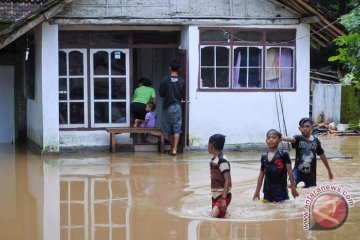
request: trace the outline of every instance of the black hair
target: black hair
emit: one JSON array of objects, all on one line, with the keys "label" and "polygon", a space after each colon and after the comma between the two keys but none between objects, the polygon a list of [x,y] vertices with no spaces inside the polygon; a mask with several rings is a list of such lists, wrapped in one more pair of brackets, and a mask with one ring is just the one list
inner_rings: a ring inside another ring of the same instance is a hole
[{"label": "black hair", "polygon": [[144,86],[148,86],[148,87],[152,86],[152,81],[150,79],[143,77],[142,77],[138,80],[138,84],[143,84]]},{"label": "black hair", "polygon": [[225,140],[225,136],[221,134],[216,134],[212,135],[209,139],[209,143],[212,144],[215,149],[222,151],[224,146]]},{"label": "black hair", "polygon": [[179,61],[175,59],[170,62],[170,67],[172,71],[174,71],[178,72],[181,67],[181,65]]},{"label": "black hair", "polygon": [[302,118],[299,122],[299,123],[300,128],[304,123],[308,122],[312,125],[313,125],[313,121],[309,118],[305,117],[306,118]]},{"label": "black hair", "polygon": [[148,102],[147,105],[153,110],[155,110],[156,106],[156,104],[152,102]]},{"label": "black hair", "polygon": [[270,129],[267,133],[266,135],[267,137],[269,133],[271,133],[277,136],[281,139],[282,135],[278,130],[274,129]]}]

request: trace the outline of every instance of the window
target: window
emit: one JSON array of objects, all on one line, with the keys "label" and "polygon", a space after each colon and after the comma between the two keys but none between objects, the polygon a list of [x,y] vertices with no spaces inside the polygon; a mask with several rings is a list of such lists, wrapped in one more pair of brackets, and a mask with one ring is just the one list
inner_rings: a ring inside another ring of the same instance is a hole
[{"label": "window", "polygon": [[86,127],[87,119],[87,102],[85,101],[87,97],[86,70],[86,63],[85,59],[86,55],[86,50],[82,49],[63,49],[59,51],[59,119],[60,127],[66,128],[73,127]]},{"label": "window", "polygon": [[291,29],[238,29],[232,28],[214,29],[200,28],[200,89],[215,89],[254,90],[272,90],[276,89],[291,90],[295,89],[295,65],[294,63],[296,31]]},{"label": "window", "polygon": [[266,54],[266,89],[290,89],[294,87],[293,82],[294,75],[293,54],[293,49],[286,47],[267,47]]},{"label": "window", "polygon": [[[93,128],[113,126],[111,127],[129,126],[130,115],[129,111],[130,101],[129,95],[128,54],[128,50],[110,49],[90,49],[90,68],[87,67],[87,55],[88,51],[85,49],[60,49],[59,54],[59,120],[61,128],[85,128],[89,127]],[[89,79],[86,72],[90,72],[90,77]],[[88,102],[92,103],[88,107]]]},{"label": "window", "polygon": [[129,126],[129,94],[127,62],[128,64],[127,56],[128,58],[127,50],[122,50],[106,49],[96,50],[92,49],[91,52],[91,90],[92,97],[91,101],[92,105],[92,117],[91,122],[93,127],[103,127],[114,126],[111,124],[117,124],[117,126]]},{"label": "window", "polygon": [[261,47],[235,47],[233,57],[234,55],[233,80],[233,88],[261,88],[262,86],[261,78],[262,74],[262,51]]},{"label": "window", "polygon": [[216,46],[206,46],[201,49],[201,76],[202,82],[201,86],[205,88],[214,88],[212,87],[221,88],[229,88],[229,69],[230,63],[229,56],[230,56],[228,47]]}]

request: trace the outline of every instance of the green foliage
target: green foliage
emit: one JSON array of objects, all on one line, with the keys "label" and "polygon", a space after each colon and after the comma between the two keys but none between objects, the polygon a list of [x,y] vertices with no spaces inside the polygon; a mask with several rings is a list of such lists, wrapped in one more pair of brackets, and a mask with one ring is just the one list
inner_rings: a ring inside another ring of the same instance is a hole
[{"label": "green foliage", "polygon": [[330,57],[328,60],[331,61],[338,61],[344,65],[348,72],[342,80],[342,82],[346,85],[353,83],[360,89],[360,7],[358,7],[350,13],[341,17],[341,22],[350,32],[346,35],[338,37],[334,40],[338,48],[338,55]]},{"label": "green foliage", "polygon": [[358,7],[348,14],[344,15],[340,17],[340,21],[349,31],[354,32],[360,33],[360,7]]},{"label": "green foliage", "polygon": [[360,97],[359,90],[358,90],[353,86],[344,86],[342,87],[341,106],[341,122],[355,124],[355,125],[359,124],[360,114]]}]

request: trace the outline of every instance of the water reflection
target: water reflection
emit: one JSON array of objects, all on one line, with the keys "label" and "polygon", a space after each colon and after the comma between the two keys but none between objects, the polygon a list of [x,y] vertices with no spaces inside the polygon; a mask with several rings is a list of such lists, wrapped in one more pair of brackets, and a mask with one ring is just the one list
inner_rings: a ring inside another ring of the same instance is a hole
[{"label": "water reflection", "polygon": [[[299,189],[301,197],[282,204],[270,204],[254,203],[251,199],[256,183],[259,166],[259,153],[227,153],[232,163],[233,189],[233,200],[229,208],[229,218],[224,220],[210,219],[210,198],[208,165],[209,157],[207,153],[190,153],[173,157],[156,153],[81,153],[42,157],[20,146],[1,144],[0,149],[0,239],[54,240],[159,239],[325,239],[356,239],[359,235],[360,209],[357,204],[350,209],[349,218],[343,226],[333,231],[304,231],[302,227],[302,208],[305,197],[312,189]],[[321,139],[328,156],[338,156],[330,161],[335,177],[333,184],[341,186],[349,191],[356,202],[360,200],[359,180],[360,142],[359,137]],[[320,163],[318,167],[319,185],[327,183],[326,171]],[[344,159],[340,157],[352,155],[354,159]]]}]

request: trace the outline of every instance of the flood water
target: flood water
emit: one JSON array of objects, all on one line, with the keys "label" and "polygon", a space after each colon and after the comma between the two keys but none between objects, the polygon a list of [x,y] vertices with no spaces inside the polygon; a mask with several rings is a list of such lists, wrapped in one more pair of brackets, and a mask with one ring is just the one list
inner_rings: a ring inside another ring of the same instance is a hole
[{"label": "flood water", "polygon": [[[360,199],[360,137],[320,137],[334,175],[334,179],[331,184],[339,186],[348,191],[355,203],[349,210],[349,214],[345,224],[335,230],[319,231],[311,231],[303,230],[303,210],[306,197],[313,189],[298,188],[301,197],[278,204],[267,204],[252,201],[260,165],[260,152],[226,152],[231,164],[231,172],[233,184],[233,199],[229,207],[227,219],[212,219],[208,217],[211,210],[209,169],[208,164],[210,157],[206,152],[185,153],[175,157],[168,155],[144,152],[130,153],[64,153],[57,156],[39,156],[25,148],[4,144],[0,146],[0,240],[103,240],[136,239],[278,239],[360,239],[360,208],[358,203]],[[328,184],[327,175],[322,162],[318,160],[318,186]],[[293,149],[289,155],[294,156]]]}]

